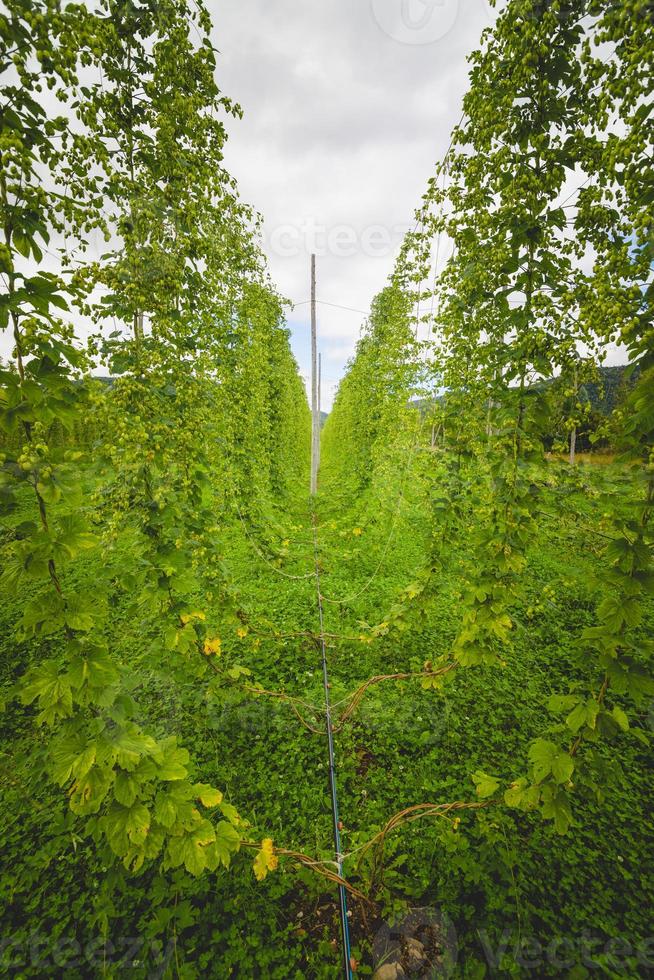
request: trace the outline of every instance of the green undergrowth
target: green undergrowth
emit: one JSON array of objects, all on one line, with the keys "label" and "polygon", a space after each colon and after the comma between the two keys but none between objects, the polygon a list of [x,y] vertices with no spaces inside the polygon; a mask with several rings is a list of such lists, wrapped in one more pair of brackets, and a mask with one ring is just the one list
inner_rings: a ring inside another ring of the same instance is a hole
[{"label": "green undergrowth", "polygon": [[[455,976],[646,977],[652,965],[637,945],[648,939],[654,887],[647,876],[654,850],[649,802],[652,788],[651,760],[645,747],[629,735],[622,736],[618,753],[606,745],[605,803],[577,802],[571,831],[560,837],[541,817],[493,806],[452,819],[416,821],[388,837],[380,861],[359,860],[360,848],[393,814],[416,804],[475,799],[471,774],[478,769],[506,780],[519,773],[531,739],[542,735],[544,702],[584,673],[572,655],[576,635],[593,621],[598,586],[601,498],[586,497],[579,509],[587,529],[557,514],[553,491],[552,513],[531,545],[513,644],[502,666],[458,670],[444,691],[424,690],[418,680],[381,682],[370,689],[350,721],[335,735],[346,876],[358,888],[375,896],[375,913],[351,901],[351,927],[360,976],[372,973],[374,938],[383,922],[402,918],[408,908],[432,909],[449,918],[457,935]],[[183,872],[127,874],[103,868],[60,793],[30,775],[43,743],[30,709],[9,703],[2,719],[3,780],[1,789],[3,974],[21,976],[339,977],[336,895],[331,885],[286,860],[260,884],[252,874],[252,852],[241,851],[230,871],[195,879]],[[208,699],[202,677],[172,682],[141,651],[157,639],[156,625],[137,620],[125,593],[112,612],[110,642],[115,653],[129,663],[141,719],[154,734],[173,733],[195,750],[197,778],[219,785],[249,824],[250,838],[272,837],[275,845],[329,860],[332,856],[326,740],[304,728],[287,703],[230,686],[222,699]],[[473,556],[463,536],[448,547],[426,618],[394,623],[391,610],[425,565],[429,536],[426,484],[421,479],[404,488],[390,487],[385,506],[372,511],[327,497],[317,499],[318,553],[323,595],[326,620],[332,701],[338,706],[369,676],[414,670],[447,650],[457,631],[462,582]],[[313,530],[308,502],[299,497],[290,509],[248,524],[225,520],[220,531],[220,558],[245,616],[246,632],[221,655],[251,671],[247,681],[320,707],[323,697],[320,652],[314,636],[318,622],[313,556]],[[19,610],[3,599],[0,609],[3,678],[8,686],[23,670],[33,651],[12,637]],[[73,587],[88,592],[107,557],[95,552],[76,564]],[[620,474],[605,468],[587,478],[597,490]],[[205,601],[207,619],[220,631],[220,618]],[[652,720],[644,708],[636,723],[647,730]],[[305,709],[305,721],[319,726],[318,714]],[[128,537],[117,543],[115,561],[129,545]],[[651,607],[643,631],[652,631]]]}]

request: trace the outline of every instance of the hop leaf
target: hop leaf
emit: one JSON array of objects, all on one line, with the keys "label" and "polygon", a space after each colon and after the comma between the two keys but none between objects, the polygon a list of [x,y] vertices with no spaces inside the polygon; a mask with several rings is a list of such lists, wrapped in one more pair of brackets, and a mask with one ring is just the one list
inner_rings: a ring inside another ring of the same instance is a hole
[{"label": "hop leaf", "polygon": [[221,646],[222,642],[219,636],[214,638],[205,640],[203,650],[205,655],[214,655],[219,656],[221,652]]},{"label": "hop leaf", "polygon": [[223,801],[223,793],[207,784],[197,784],[193,787],[197,797],[206,808],[217,806]]},{"label": "hop leaf", "polygon": [[194,620],[198,620],[202,621],[206,620],[206,614],[200,611],[194,611],[184,614],[182,614],[180,618],[183,624],[185,625]]},{"label": "hop leaf", "polygon": [[257,854],[253,865],[253,869],[257,880],[261,881],[265,878],[269,871],[274,871],[278,866],[278,858],[274,853],[273,843],[271,838],[266,838],[262,840],[261,848]]},{"label": "hop leaf", "polygon": [[499,781],[493,777],[481,771],[477,771],[471,776],[476,786],[476,791],[478,796],[483,799],[491,796],[499,789]]}]

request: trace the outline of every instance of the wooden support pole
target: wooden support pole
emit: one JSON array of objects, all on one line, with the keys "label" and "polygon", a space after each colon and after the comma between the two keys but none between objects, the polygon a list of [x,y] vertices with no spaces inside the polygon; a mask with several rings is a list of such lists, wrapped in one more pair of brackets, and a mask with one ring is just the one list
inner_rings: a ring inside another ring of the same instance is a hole
[{"label": "wooden support pole", "polygon": [[316,290],[315,254],[311,254],[311,350],[312,372],[311,386],[312,428],[311,457],[311,471],[310,492],[312,496],[316,494],[319,459],[320,432],[319,421],[317,354]]}]

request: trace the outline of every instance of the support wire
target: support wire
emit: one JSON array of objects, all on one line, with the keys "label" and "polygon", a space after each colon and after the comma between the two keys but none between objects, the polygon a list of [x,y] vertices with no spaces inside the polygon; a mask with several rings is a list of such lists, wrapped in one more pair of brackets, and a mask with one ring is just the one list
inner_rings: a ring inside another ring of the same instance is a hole
[{"label": "support wire", "polygon": [[[330,687],[327,662],[327,647],[325,635],[318,552],[317,525],[315,511],[312,511],[312,518],[314,542],[315,573],[319,619],[319,630],[322,660],[329,762],[329,776],[335,855],[339,876],[343,879],[343,860],[340,833],[333,733],[330,698]],[[344,885],[338,884],[344,974],[345,980],[352,980],[351,952],[346,890]]]}]

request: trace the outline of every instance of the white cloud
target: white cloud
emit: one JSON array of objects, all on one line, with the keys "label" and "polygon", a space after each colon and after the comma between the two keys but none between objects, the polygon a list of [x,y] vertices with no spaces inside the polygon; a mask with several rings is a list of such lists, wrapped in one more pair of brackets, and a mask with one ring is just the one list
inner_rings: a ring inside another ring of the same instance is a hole
[{"label": "white cloud", "polygon": [[[213,0],[209,5],[214,20],[214,41],[219,49],[218,80],[223,91],[241,103],[246,117],[230,125],[225,163],[238,180],[243,197],[263,214],[265,245],[272,276],[282,294],[299,303],[309,298],[309,253],[313,244],[317,252],[317,295],[320,300],[365,311],[390,274],[399,244],[434,166],[446,150],[467,86],[467,56],[478,44],[481,32],[494,16],[485,0],[306,0],[301,4],[287,0]],[[356,344],[364,316],[320,304],[318,311],[320,346],[331,392]],[[309,368],[309,304],[297,307],[289,318],[294,350],[305,375]],[[384,32],[387,24],[403,41]],[[331,405],[331,393],[325,390],[324,405]]]}]

